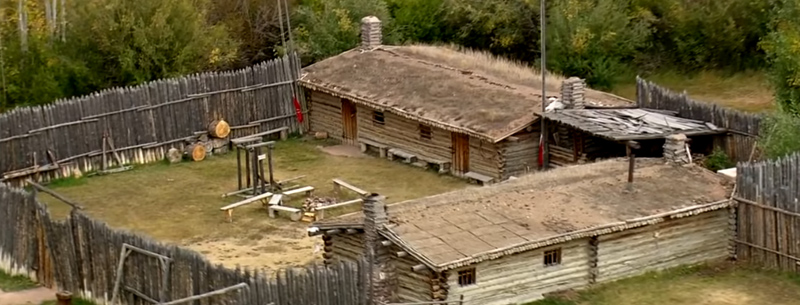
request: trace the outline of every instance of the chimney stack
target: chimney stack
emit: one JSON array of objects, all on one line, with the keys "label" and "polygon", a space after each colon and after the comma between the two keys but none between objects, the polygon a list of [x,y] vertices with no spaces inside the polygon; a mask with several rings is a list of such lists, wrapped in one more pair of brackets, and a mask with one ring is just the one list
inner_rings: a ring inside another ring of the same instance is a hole
[{"label": "chimney stack", "polygon": [[686,147],[688,138],[683,134],[674,134],[666,137],[664,146],[663,147],[663,157],[668,163],[678,165],[682,165],[689,164],[690,162]]},{"label": "chimney stack", "polygon": [[382,44],[381,21],[377,17],[373,16],[368,16],[361,19],[361,44],[363,49],[372,49],[381,45]]},{"label": "chimney stack", "polygon": [[561,98],[562,102],[567,109],[585,109],[585,103],[584,99],[585,95],[585,89],[586,85],[584,80],[577,77],[570,77],[562,82],[561,93]]}]

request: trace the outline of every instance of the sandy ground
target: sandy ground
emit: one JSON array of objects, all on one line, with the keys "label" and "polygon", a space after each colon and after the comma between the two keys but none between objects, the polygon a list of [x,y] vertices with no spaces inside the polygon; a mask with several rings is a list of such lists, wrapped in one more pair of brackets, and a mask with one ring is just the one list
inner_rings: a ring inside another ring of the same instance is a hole
[{"label": "sandy ground", "polygon": [[16,292],[4,292],[0,289],[0,304],[5,305],[16,305],[39,304],[45,301],[54,300],[56,291],[42,287]]},{"label": "sandy ground", "polygon": [[329,146],[325,147],[321,146],[317,146],[317,148],[326,153],[333,156],[350,157],[368,157],[361,152],[359,147],[354,146],[350,145],[335,145],[333,146]]}]

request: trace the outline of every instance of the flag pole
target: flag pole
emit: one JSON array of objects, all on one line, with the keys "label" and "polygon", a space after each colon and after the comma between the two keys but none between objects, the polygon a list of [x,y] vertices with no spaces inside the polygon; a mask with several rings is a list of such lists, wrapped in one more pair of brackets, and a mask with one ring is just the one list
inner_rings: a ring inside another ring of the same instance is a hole
[{"label": "flag pole", "polygon": [[540,150],[541,154],[540,158],[542,163],[542,170],[547,170],[549,163],[549,150],[547,138],[547,128],[544,116],[545,112],[547,99],[546,92],[546,74],[547,76],[546,62],[546,0],[540,0],[540,28],[541,68],[541,79],[542,95],[541,93],[542,103],[541,116],[540,143],[543,147]]}]

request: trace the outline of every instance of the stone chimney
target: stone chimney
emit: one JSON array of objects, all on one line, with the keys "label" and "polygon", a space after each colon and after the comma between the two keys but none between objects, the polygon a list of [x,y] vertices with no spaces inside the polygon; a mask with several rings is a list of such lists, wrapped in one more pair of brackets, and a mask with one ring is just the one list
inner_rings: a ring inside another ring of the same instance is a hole
[{"label": "stone chimney", "polygon": [[382,243],[387,242],[379,233],[388,220],[385,208],[384,197],[378,194],[373,193],[366,197],[363,202],[364,224],[364,255],[369,276],[368,295],[373,302],[372,304],[388,304],[393,297],[394,285],[394,272],[390,263],[390,248]]},{"label": "stone chimney", "polygon": [[377,17],[373,16],[368,16],[361,19],[361,45],[363,49],[372,49],[381,45],[382,44],[381,21]]},{"label": "stone chimney", "polygon": [[561,93],[561,99],[566,109],[585,109],[585,102],[584,98],[585,94],[585,87],[586,89],[585,81],[577,77],[570,77],[562,82]]},{"label": "stone chimney", "polygon": [[666,137],[664,146],[663,147],[663,155],[667,163],[671,164],[680,165],[684,165],[689,163],[689,157],[686,150],[687,137],[683,134],[674,134]]}]

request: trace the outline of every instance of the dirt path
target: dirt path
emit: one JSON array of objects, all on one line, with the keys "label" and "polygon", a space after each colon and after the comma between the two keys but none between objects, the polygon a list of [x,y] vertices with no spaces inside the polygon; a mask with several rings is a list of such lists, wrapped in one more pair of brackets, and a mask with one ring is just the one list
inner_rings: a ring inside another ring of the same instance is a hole
[{"label": "dirt path", "polygon": [[5,305],[24,305],[33,304],[38,305],[45,301],[54,300],[56,291],[42,287],[22,291],[12,292],[4,292],[0,289],[0,304]]}]

